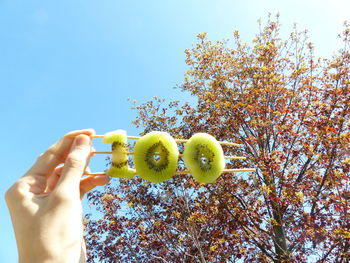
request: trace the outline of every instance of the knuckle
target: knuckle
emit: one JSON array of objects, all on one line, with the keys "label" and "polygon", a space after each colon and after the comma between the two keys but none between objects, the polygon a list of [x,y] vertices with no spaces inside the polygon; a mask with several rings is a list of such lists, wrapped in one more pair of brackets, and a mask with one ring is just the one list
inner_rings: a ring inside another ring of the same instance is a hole
[{"label": "knuckle", "polygon": [[64,156],[65,158],[64,154],[63,154],[58,151],[57,150],[55,146],[52,146],[48,148],[43,154],[45,156],[50,156],[59,162],[63,162],[64,160]]},{"label": "knuckle", "polygon": [[67,158],[65,164],[65,166],[68,166],[70,168],[84,168],[85,166],[85,164],[83,160],[79,154],[69,154]]},{"label": "knuckle", "polygon": [[11,188],[9,189],[5,192],[5,199],[7,203],[11,200],[12,195],[11,190]]},{"label": "knuckle", "polygon": [[15,200],[22,199],[24,196],[24,194],[22,190],[21,182],[19,181],[18,181],[8,189],[5,193],[5,199],[7,203],[12,202],[10,201]]}]

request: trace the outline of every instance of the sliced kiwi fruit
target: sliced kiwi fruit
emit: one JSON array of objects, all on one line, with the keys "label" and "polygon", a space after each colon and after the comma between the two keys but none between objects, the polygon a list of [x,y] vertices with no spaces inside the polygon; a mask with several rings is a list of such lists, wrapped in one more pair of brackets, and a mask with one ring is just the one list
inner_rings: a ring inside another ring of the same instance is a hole
[{"label": "sliced kiwi fruit", "polygon": [[106,172],[106,174],[112,177],[126,178],[129,179],[133,177],[136,173],[135,169],[131,169],[128,164],[127,145],[127,135],[126,131],[122,130],[116,130],[106,133],[103,138],[101,142],[108,144],[112,144],[112,157],[111,166]]},{"label": "sliced kiwi fruit", "polygon": [[220,176],[223,171],[225,167],[225,163],[223,151],[221,146],[214,137],[208,134],[204,133],[196,133],[186,142],[184,150],[184,161],[186,166],[197,181],[201,183],[210,183],[214,182]]},{"label": "sliced kiwi fruit", "polygon": [[153,131],[145,135],[138,140],[135,145],[134,150],[134,163],[136,170],[137,174],[142,178],[148,181],[155,183],[161,182],[170,179],[177,170],[179,152],[175,140],[168,133],[164,132],[157,131]]}]

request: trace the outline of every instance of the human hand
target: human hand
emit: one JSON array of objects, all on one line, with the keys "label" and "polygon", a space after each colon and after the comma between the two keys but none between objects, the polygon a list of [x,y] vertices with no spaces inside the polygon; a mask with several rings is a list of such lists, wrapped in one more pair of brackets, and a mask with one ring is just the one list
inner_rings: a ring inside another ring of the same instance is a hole
[{"label": "human hand", "polygon": [[[19,262],[38,263],[43,262],[47,263],[60,262],[85,262],[85,244],[83,240],[82,208],[81,199],[85,193],[97,186],[106,184],[109,180],[109,176],[90,176],[81,178],[85,171],[91,155],[91,136],[95,134],[94,130],[88,129],[68,133],[38,158],[36,162],[25,175],[18,180],[5,194],[6,201],[10,212],[15,233],[19,256]],[[57,166],[63,163],[63,166]]]}]

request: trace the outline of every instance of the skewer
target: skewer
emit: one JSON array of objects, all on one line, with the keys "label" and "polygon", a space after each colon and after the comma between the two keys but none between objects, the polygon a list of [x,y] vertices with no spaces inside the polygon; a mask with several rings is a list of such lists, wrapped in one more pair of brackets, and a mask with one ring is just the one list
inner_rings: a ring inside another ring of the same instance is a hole
[{"label": "skewer", "polygon": [[[142,137],[134,136],[127,136],[128,139],[139,139]],[[92,135],[94,136],[90,136],[93,138],[104,138],[104,135]]]},{"label": "skewer", "polygon": [[[257,170],[254,168],[241,168],[239,169],[227,169],[223,170],[223,173],[227,173],[242,172],[254,172]],[[191,172],[187,170],[183,170],[185,171],[178,171],[174,174],[190,174]]]},{"label": "skewer", "polygon": [[95,173],[84,173],[84,175],[95,176],[103,176],[107,174],[103,172],[97,172]]},{"label": "skewer", "polygon": [[[218,142],[223,145],[227,145],[239,147],[242,145],[235,143],[220,141]],[[187,139],[176,139],[174,140],[178,143],[184,143],[188,141]],[[136,140],[141,138],[142,137],[134,136],[127,136],[128,139],[134,139]],[[92,138],[102,138],[105,136],[103,135],[93,135]]]},{"label": "skewer", "polygon": [[[254,168],[242,168],[240,169],[227,169],[223,170],[223,173],[228,173],[245,172],[254,172],[257,170]],[[96,173],[87,173],[84,175],[99,176],[106,175],[106,173],[102,172],[98,172]],[[190,174],[191,172],[187,170],[183,170],[185,171],[176,171],[175,174]]]},{"label": "skewer", "polygon": [[[247,159],[247,157],[239,156],[224,156],[225,159],[230,159],[243,160]],[[100,151],[94,151],[96,152],[92,152],[92,154],[111,154],[114,152],[108,151],[104,151],[98,152]],[[135,153],[133,152],[127,152],[127,155],[131,155]],[[184,156],[183,154],[179,154],[179,157],[183,157]]]},{"label": "skewer", "polygon": [[[90,153],[94,154],[111,154],[114,152],[108,151],[95,151]],[[131,155],[135,153],[134,152],[126,152],[127,155]]]}]

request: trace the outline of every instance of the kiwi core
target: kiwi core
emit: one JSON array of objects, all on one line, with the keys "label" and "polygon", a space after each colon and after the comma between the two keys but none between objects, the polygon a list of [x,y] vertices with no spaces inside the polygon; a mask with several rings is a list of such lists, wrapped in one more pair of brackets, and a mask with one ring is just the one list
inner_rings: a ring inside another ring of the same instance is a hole
[{"label": "kiwi core", "polygon": [[112,156],[112,166],[117,168],[121,168],[127,165],[128,163],[128,161],[126,151],[126,144],[117,141],[112,143],[112,150],[114,154]]},{"label": "kiwi core", "polygon": [[169,152],[166,147],[165,147],[161,141],[158,141],[158,142],[152,145],[147,151],[146,157],[145,160],[151,170],[160,171],[161,171],[167,168],[169,164]]},{"label": "kiwi core", "polygon": [[213,159],[215,155],[211,149],[209,149],[207,145],[203,144],[198,144],[196,148],[196,153],[195,151],[194,159],[199,165],[201,169],[201,170],[206,171],[211,169],[212,165]]}]

